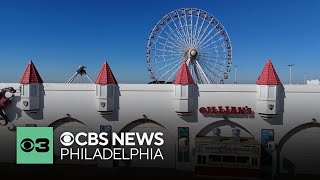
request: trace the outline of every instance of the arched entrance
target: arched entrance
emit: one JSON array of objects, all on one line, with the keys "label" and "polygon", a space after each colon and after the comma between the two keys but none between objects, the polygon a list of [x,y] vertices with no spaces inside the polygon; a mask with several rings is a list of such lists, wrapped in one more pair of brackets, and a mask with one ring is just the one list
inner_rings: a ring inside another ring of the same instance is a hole
[{"label": "arched entrance", "polygon": [[[133,146],[137,148],[141,148],[141,152],[147,152],[148,148],[149,156],[149,160],[147,160],[145,154],[141,159],[137,156],[131,160],[115,161],[115,165],[122,167],[146,167],[169,168],[175,168],[175,143],[173,138],[168,130],[163,126],[157,122],[153,120],[149,119],[138,119],[128,124],[124,127],[121,130],[118,134],[122,132],[137,132],[141,134],[143,133],[147,133],[150,135],[151,132],[162,132],[163,136],[164,144],[160,147],[154,145],[148,146]],[[163,160],[159,158],[150,161],[151,153],[150,155],[151,147],[154,155],[157,148],[160,148],[162,155],[164,159]],[[129,154],[129,148],[133,148],[131,147],[118,145],[117,147],[124,148],[126,153]],[[137,140],[136,143],[137,145]]]},{"label": "arched entrance", "polygon": [[254,136],[244,127],[237,123],[227,120],[221,120],[210,124],[205,127],[197,134],[195,142],[195,173],[202,175],[224,176],[247,177],[253,177],[260,176],[260,166],[261,146],[259,141],[255,140]]},{"label": "arched entrance", "polygon": [[320,174],[320,154],[319,156],[320,148],[320,143],[319,139],[320,135],[320,123],[316,122],[309,122],[311,123],[306,123],[298,126],[294,128],[287,133],[283,137],[279,142],[279,147],[278,152],[280,152],[280,157],[278,165],[282,168],[280,172],[286,172],[292,175],[301,173],[308,174]]},{"label": "arched entrance", "polygon": [[[82,122],[76,119],[70,117],[66,117],[55,121],[49,125],[49,127],[53,127],[54,131],[54,163],[57,164],[97,164],[96,160],[79,160],[77,159],[79,158],[81,159],[81,156],[74,155],[72,156],[72,160],[70,160],[70,156],[63,159],[61,159],[61,148],[64,147],[60,142],[60,137],[62,133],[66,132],[70,132],[74,135],[80,132],[89,132],[91,131],[87,125],[86,125]],[[95,146],[83,146],[85,147],[82,147],[87,149],[87,154],[92,156],[92,155],[97,147]],[[72,148],[72,152],[76,153],[76,152],[80,151],[79,146],[75,143],[72,145],[67,147],[68,149]]]}]

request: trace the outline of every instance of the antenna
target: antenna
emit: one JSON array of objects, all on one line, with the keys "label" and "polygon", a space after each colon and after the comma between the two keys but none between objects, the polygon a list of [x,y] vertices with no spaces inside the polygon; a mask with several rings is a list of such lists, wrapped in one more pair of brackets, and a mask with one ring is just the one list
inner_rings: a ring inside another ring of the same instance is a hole
[{"label": "antenna", "polygon": [[69,79],[67,83],[72,83],[75,79],[77,76],[78,75],[82,76],[85,75],[86,75],[86,77],[92,82],[90,83],[94,83],[93,81],[87,73],[85,69],[86,67],[82,65],[80,66],[79,66],[77,70],[73,76]]}]

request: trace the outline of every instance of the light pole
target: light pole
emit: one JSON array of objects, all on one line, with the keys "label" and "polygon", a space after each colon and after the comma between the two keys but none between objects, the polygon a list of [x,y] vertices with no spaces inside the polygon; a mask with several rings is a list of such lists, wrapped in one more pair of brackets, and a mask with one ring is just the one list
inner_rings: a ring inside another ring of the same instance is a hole
[{"label": "light pole", "polygon": [[307,73],[304,73],[304,84],[306,84],[306,81]]},{"label": "light pole", "polygon": [[289,68],[289,76],[290,80],[289,78],[289,84],[292,84],[292,67],[296,64],[289,64],[287,65]]},{"label": "light pole", "polygon": [[235,70],[234,83],[237,84],[237,69],[238,65],[236,65],[234,66]]}]

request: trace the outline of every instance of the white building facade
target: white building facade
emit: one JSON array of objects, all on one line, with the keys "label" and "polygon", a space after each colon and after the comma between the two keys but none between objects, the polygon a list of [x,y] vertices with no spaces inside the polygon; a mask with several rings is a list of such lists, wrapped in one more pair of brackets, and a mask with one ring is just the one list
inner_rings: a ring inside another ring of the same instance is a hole
[{"label": "white building facade", "polygon": [[[22,78],[20,83],[0,83],[0,89],[12,87],[18,91],[12,99],[12,103],[2,109],[4,113],[10,122],[7,126],[0,126],[0,162],[5,163],[15,163],[16,133],[14,126],[18,127],[31,126],[45,127],[49,126],[54,128],[55,142],[55,150],[59,148],[59,137],[62,132],[73,132],[88,131],[101,132],[103,127],[111,127],[113,132],[155,132],[160,131],[164,133],[163,160],[153,162],[133,161],[129,163],[111,161],[107,166],[131,166],[135,167],[144,166],[184,169],[195,171],[201,174],[206,174],[213,171],[215,166],[220,171],[224,168],[250,169],[254,176],[258,174],[264,163],[264,146],[270,142],[276,142],[275,152],[269,154],[277,156],[278,172],[288,172],[294,169],[295,173],[318,174],[320,165],[320,112],[320,86],[298,85],[282,85],[271,62],[268,61],[256,84],[194,84],[187,66],[183,63],[173,84],[118,84],[108,64],[104,64],[95,84],[43,83],[32,62],[28,66]],[[59,161],[58,152],[54,163],[78,163]],[[102,162],[93,161],[87,163],[98,164]],[[229,147],[238,149],[228,151]],[[264,142],[267,136],[268,142]]]}]

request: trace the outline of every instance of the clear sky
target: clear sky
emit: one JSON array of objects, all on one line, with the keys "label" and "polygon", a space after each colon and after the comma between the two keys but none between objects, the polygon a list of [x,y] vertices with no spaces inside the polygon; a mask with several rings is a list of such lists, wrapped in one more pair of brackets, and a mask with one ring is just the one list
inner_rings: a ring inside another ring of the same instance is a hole
[{"label": "clear sky", "polygon": [[[167,13],[175,9],[186,7],[191,7],[203,9],[217,17],[223,24],[228,32],[233,46],[233,65],[238,65],[238,83],[254,83],[258,77],[267,59],[271,59],[283,83],[287,83],[289,79],[289,72],[287,64],[296,64],[293,69],[293,82],[302,83],[304,73],[308,73],[307,77],[311,79],[320,78],[320,35],[320,1],[314,0],[287,1],[271,0],[149,0],[142,1],[138,0],[72,0],[0,0],[0,82],[18,82],[29,60],[32,59],[45,82],[65,82],[72,76],[78,65],[84,64],[88,67],[87,72],[95,79],[103,63],[107,59],[119,83],[145,83],[149,81],[149,74],[146,68],[145,57],[146,42],[150,32],[156,22]],[[228,82],[233,82],[233,70]]]}]

